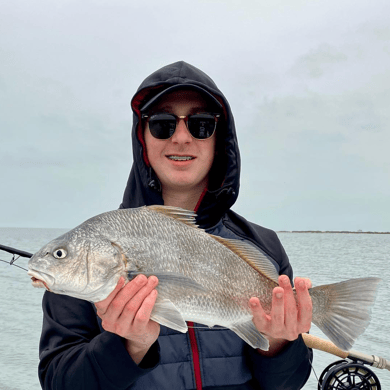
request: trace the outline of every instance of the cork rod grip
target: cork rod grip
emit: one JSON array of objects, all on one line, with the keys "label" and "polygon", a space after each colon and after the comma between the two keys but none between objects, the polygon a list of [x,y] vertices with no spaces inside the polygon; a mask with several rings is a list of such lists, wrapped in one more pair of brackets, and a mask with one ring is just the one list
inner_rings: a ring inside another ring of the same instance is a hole
[{"label": "cork rod grip", "polygon": [[337,347],[331,342],[320,338],[316,336],[305,333],[304,334],[303,332],[302,337],[306,345],[310,348],[317,349],[334,355],[344,359],[348,357],[348,352],[344,351]]}]

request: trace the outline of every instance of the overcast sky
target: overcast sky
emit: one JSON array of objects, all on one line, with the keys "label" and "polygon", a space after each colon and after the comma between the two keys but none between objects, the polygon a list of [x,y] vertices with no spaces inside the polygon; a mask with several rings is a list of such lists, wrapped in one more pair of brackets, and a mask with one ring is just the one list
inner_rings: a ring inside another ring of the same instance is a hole
[{"label": "overcast sky", "polygon": [[235,117],[242,157],[242,179],[240,195],[234,209],[252,221],[275,230],[357,230],[390,231],[390,4],[388,0],[296,0],[248,1],[212,0],[134,1],[126,0],[78,1],[0,1],[0,227],[73,227],[92,216],[119,207],[132,161],[130,134],[132,117],[129,103],[139,84],[152,72],[166,64],[181,60],[191,63],[211,76],[230,102]]}]

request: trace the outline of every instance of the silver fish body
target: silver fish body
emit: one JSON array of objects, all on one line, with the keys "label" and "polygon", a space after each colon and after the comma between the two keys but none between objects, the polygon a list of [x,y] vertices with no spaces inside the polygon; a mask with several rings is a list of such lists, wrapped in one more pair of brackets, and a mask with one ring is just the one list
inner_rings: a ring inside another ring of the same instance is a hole
[{"label": "silver fish body", "polygon": [[[251,297],[258,297],[266,311],[270,311],[273,288],[277,286],[278,275],[268,255],[251,245],[239,240],[230,240],[210,235],[195,226],[194,213],[178,208],[159,206],[150,206],[133,209],[116,210],[93,217],[74,229],[52,241],[35,254],[29,262],[29,272],[35,286],[44,286],[52,292],[96,302],[105,299],[114,288],[121,276],[130,279],[138,274],[156,275],[159,280],[157,301],[152,314],[152,319],[164,325],[182,332],[187,332],[187,320],[211,326],[218,325],[231,329],[254,348],[268,349],[268,340],[256,330],[248,303]],[[364,278],[311,289],[310,293],[313,301],[313,320],[336,345],[346,350],[350,349],[354,341],[366,328],[370,319],[370,307],[374,300],[376,288],[380,278]]]}]

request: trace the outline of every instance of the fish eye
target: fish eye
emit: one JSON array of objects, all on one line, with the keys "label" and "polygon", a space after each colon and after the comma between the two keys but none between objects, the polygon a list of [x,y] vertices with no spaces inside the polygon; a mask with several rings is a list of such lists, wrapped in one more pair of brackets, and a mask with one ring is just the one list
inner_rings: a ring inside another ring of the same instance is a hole
[{"label": "fish eye", "polygon": [[60,248],[61,249],[57,249],[53,252],[53,256],[58,259],[62,259],[66,257],[67,253],[68,252],[64,249]]}]

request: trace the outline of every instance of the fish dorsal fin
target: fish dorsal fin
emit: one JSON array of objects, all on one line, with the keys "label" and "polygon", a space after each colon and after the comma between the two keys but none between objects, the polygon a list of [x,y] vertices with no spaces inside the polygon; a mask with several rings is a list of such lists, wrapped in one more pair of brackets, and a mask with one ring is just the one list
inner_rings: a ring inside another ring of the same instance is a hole
[{"label": "fish dorsal fin", "polygon": [[237,255],[245,261],[257,271],[269,278],[278,284],[278,273],[275,267],[265,253],[251,245],[243,241],[235,239],[227,239],[213,235],[209,235],[212,237]]},{"label": "fish dorsal fin", "polygon": [[196,223],[196,213],[192,211],[176,207],[171,206],[153,205],[151,206],[146,206],[147,209],[163,214],[178,220],[190,226],[195,227],[199,227]]}]

